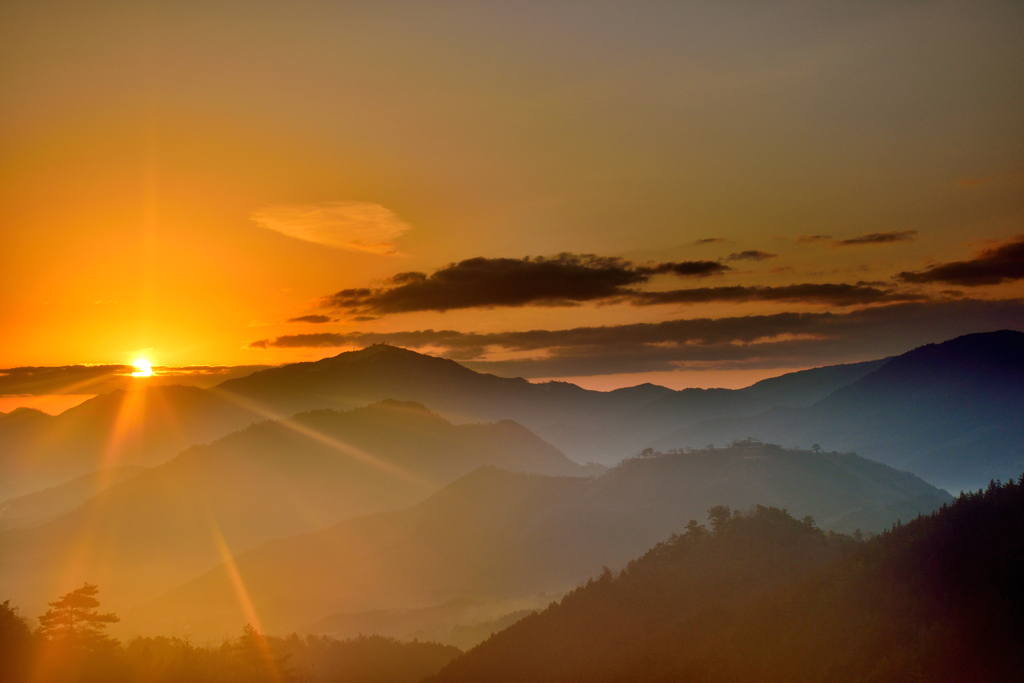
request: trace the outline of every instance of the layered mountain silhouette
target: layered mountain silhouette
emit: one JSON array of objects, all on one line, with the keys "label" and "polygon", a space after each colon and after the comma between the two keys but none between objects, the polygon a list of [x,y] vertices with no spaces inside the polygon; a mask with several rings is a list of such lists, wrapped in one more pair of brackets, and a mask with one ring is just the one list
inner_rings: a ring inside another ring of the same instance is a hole
[{"label": "layered mountain silhouette", "polygon": [[207,389],[171,386],[99,396],[55,417],[25,408],[0,417],[0,498],[22,495],[109,466],[159,464],[192,444],[208,442],[254,422],[320,408],[349,409],[388,399],[419,402],[455,423],[511,419],[519,422],[578,462],[614,463],[651,445],[661,449],[729,442],[749,436],[789,445],[819,444],[827,450],[848,450],[913,471],[938,484],[954,488],[983,485],[991,478],[1012,476],[1024,463],[1022,429],[1024,333],[1005,331],[971,335],[912,351],[895,358],[791,373],[738,390],[706,389],[673,390],[648,384],[603,393],[560,382],[537,383],[474,372],[452,361],[381,344],[319,361],[272,368]]},{"label": "layered mountain silhouette", "polygon": [[109,470],[94,472],[83,475],[65,483],[26,495],[0,502],[0,530],[34,527],[58,517],[76,508],[103,490],[119,482],[138,474],[146,468],[135,466],[124,466]]},{"label": "layered mountain silhouette", "polygon": [[873,371],[806,408],[777,408],[756,417],[719,419],[684,428],[655,443],[662,448],[725,442],[749,436],[785,444],[818,444],[828,449],[853,450],[865,457],[910,470],[929,481],[952,490],[984,487],[991,479],[1008,479],[1024,469],[1024,334],[1012,330],[963,336],[943,343],[924,346],[897,357]]},{"label": "layered mountain silhouette", "polygon": [[524,618],[451,663],[430,681],[438,683],[525,681],[548,683],[603,681],[813,682],[838,681],[998,681],[1019,679],[1024,662],[1024,595],[1019,586],[1024,568],[1024,483],[1015,482],[963,497],[933,515],[920,518],[866,542],[828,535],[779,509],[761,507],[742,516],[724,507],[710,510],[710,529],[696,524],[632,562],[617,576],[608,570],[542,612]]},{"label": "layered mountain silhouette", "polygon": [[266,417],[214,392],[193,387],[171,385],[114,392],[97,396],[56,416],[25,408],[0,416],[0,498],[22,495],[101,469],[125,465],[148,466],[164,462],[194,444],[207,442]]},{"label": "layered mountain silhouette", "polygon": [[108,597],[117,606],[165,590],[224,561],[231,554],[272,538],[314,530],[352,516],[410,506],[450,482],[484,465],[554,475],[585,475],[590,472],[511,420],[490,424],[453,425],[418,404],[388,401],[346,412],[320,410],[297,415],[293,419],[261,422],[208,445],[192,447],[168,462],[106,488],[73,511],[34,528],[0,533],[0,582],[28,608],[41,606],[56,584],[86,580],[109,586]]},{"label": "layered mountain silhouette", "polygon": [[776,406],[806,406],[871,371],[882,361],[815,369],[768,380],[743,390],[673,390],[648,384],[609,392],[590,391],[565,382],[534,384],[520,378],[504,378],[472,371],[455,362],[391,346],[378,345],[315,362],[286,365],[225,382],[213,388],[166,386],[100,395],[55,417],[27,408],[0,416],[0,499],[27,494],[103,468],[126,465],[151,466],[165,461],[193,444],[206,443],[252,423],[321,408],[346,410],[389,399],[418,402],[458,423],[511,419],[523,424],[578,462],[614,463],[675,430],[712,417],[753,415]]},{"label": "layered mountain silhouette", "polygon": [[930,511],[951,498],[912,475],[847,454],[792,451],[765,444],[745,443],[728,448],[631,459],[598,478],[569,478],[507,472],[493,467],[478,469],[409,509],[351,519],[317,532],[268,542],[169,594],[131,616],[137,628],[207,637],[245,619],[232,576],[239,576],[266,629],[282,633],[334,612],[436,606],[456,598],[483,600],[524,598],[567,590],[605,565],[618,566],[700,517],[709,506],[723,503],[743,508],[758,504],[781,504],[797,515],[812,514],[830,528],[878,530],[900,518]]},{"label": "layered mountain silhouette", "polygon": [[820,368],[769,379],[742,390],[712,389],[689,389],[678,391],[648,384],[607,392],[591,391],[566,382],[531,383],[521,378],[505,378],[473,371],[453,361],[386,345],[377,345],[314,362],[286,365],[224,382],[216,389],[246,401],[288,414],[317,407],[349,408],[388,398],[420,402],[456,422],[511,419],[521,423],[577,461],[612,464],[635,453],[660,436],[713,417],[754,415],[777,406],[792,407],[809,405],[881,366],[884,361]]}]

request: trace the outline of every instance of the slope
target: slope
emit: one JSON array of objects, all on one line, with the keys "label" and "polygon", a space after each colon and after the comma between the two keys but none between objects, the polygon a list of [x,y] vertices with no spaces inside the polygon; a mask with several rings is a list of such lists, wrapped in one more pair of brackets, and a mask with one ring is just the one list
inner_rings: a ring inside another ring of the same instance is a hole
[{"label": "slope", "polygon": [[145,468],[133,466],[125,466],[86,474],[59,485],[30,494],[0,502],[0,530],[31,527],[58,517],[74,509],[104,489],[110,486],[140,473]]},{"label": "slope", "polygon": [[[410,509],[349,520],[319,532],[273,541],[240,555],[234,563],[263,625],[271,631],[286,632],[330,613],[432,606],[457,598],[486,600],[529,597],[541,593],[561,593],[605,565],[618,566],[702,514],[709,505],[722,503],[744,508],[759,503],[784,505],[799,515],[813,514],[842,527],[854,514],[881,524],[894,522],[898,514],[933,510],[950,497],[914,477],[851,455],[788,451],[774,446],[748,444],[724,449],[632,459],[596,479],[575,479],[510,473],[493,468],[478,469]],[[139,628],[160,632],[189,632],[198,637],[219,633],[246,619],[232,587],[234,570],[221,567],[172,592],[133,616]],[[904,506],[898,513],[886,507]]]},{"label": "slope", "polygon": [[119,608],[135,600],[150,597],[217,564],[228,555],[269,539],[317,529],[350,516],[409,506],[478,466],[492,464],[515,470],[578,475],[583,469],[521,426],[511,422],[454,426],[419,405],[391,401],[343,413],[324,410],[300,415],[291,420],[262,422],[211,444],[191,448],[174,459],[103,491],[73,512],[29,531],[0,533],[0,578],[6,591],[28,609],[35,609],[65,586],[86,580],[101,584],[112,607]]},{"label": "slope", "polygon": [[683,429],[657,442],[658,447],[666,448],[720,442],[750,436],[787,444],[820,443],[824,448],[850,450],[902,469],[908,469],[932,482],[954,490],[983,487],[990,479],[1011,477],[1024,468],[1024,338],[1024,332],[1004,331],[963,336],[943,343],[924,346],[893,359],[880,368],[806,408],[788,410],[776,409],[753,418],[716,420]]},{"label": "slope", "polygon": [[699,680],[713,682],[936,681],[988,681],[1017,679],[1024,661],[1024,594],[1018,578],[1024,573],[1024,484],[1014,483],[964,497],[931,516],[919,518],[867,542],[827,535],[777,509],[763,508],[735,517],[725,508],[711,510],[712,531],[694,525],[628,565],[617,577],[607,572],[537,615],[529,616],[458,659],[431,680],[440,683],[487,680],[554,682]]},{"label": "slope", "polygon": [[163,462],[191,445],[207,442],[266,417],[213,392],[193,387],[171,385],[116,392],[97,396],[56,416],[51,416],[34,410],[18,409],[0,419],[0,498],[12,497],[56,485],[92,471],[122,465],[147,466]]}]

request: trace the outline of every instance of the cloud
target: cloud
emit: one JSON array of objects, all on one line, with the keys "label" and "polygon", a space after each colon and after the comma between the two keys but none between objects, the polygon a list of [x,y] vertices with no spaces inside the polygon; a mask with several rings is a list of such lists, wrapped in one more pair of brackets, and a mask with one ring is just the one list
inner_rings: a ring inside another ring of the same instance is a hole
[{"label": "cloud", "polygon": [[883,244],[913,240],[919,232],[915,230],[908,230],[904,231],[871,233],[843,240],[837,240],[833,243],[837,246],[855,246],[873,244]]},{"label": "cloud", "polygon": [[556,256],[518,259],[478,257],[447,265],[429,274],[416,271],[400,273],[386,280],[383,287],[344,289],[324,299],[323,306],[362,315],[380,315],[418,311],[442,311],[473,308],[576,305],[583,302],[613,300],[633,296],[630,286],[644,284],[657,275],[670,274],[682,277],[704,277],[729,271],[729,266],[713,261],[690,261],[637,265],[622,258],[562,253]]},{"label": "cloud", "polygon": [[291,323],[310,323],[319,324],[331,322],[334,320],[330,317],[325,315],[311,314],[287,319],[286,322]]},{"label": "cloud", "polygon": [[[479,370],[523,377],[555,377],[672,370],[688,367],[746,368],[801,367],[878,358],[903,352],[922,344],[945,340],[965,333],[1024,327],[1024,300],[987,301],[966,299],[955,301],[899,303],[847,312],[796,313],[720,318],[683,319],[626,325],[486,333],[461,332],[453,330],[425,330],[404,332],[289,335],[257,342],[256,348],[354,348],[381,342],[416,349],[427,349],[457,360]],[[501,353],[529,356],[501,360]]]},{"label": "cloud", "polygon": [[1019,235],[1003,245],[986,249],[980,252],[971,260],[950,262],[933,266],[922,272],[903,272],[897,275],[898,280],[911,283],[929,283],[938,282],[963,286],[993,285],[1008,281],[1024,279],[1024,235]]},{"label": "cloud", "polygon": [[824,241],[828,241],[832,239],[830,235],[822,235],[803,235],[797,236],[795,241],[798,243],[814,243]]},{"label": "cloud", "polygon": [[347,201],[316,204],[284,205],[269,206],[252,213],[250,218],[261,227],[297,239],[339,249],[365,252],[382,255],[393,255],[398,252],[394,241],[412,227],[401,220],[390,210],[378,204],[366,202]]},{"label": "cloud", "polygon": [[664,304],[694,304],[718,301],[738,302],[757,301],[783,301],[844,306],[889,302],[923,300],[928,297],[914,293],[903,293],[890,289],[883,289],[866,283],[848,284],[798,284],[774,287],[768,286],[735,286],[685,289],[662,291],[633,291],[631,299],[633,305],[642,306]]},{"label": "cloud", "polygon": [[69,366],[35,367],[17,367],[0,370],[0,395],[31,396],[62,394],[98,394],[140,386],[141,381],[147,386],[153,386],[173,384],[206,387],[214,385],[231,378],[244,376],[269,366],[263,365],[233,366],[156,366],[154,375],[143,380],[133,379],[130,374],[135,368],[129,365],[75,365]]},{"label": "cloud", "polygon": [[710,238],[705,238],[699,239],[694,242],[694,245],[715,244],[728,243],[732,243],[733,241],[727,238],[717,237],[712,237]]},{"label": "cloud", "polygon": [[732,269],[728,266],[716,261],[698,260],[700,261],[671,262],[659,264],[649,268],[639,270],[659,274],[672,274],[683,277],[703,277],[723,273]]},{"label": "cloud", "polygon": [[736,261],[747,260],[760,261],[777,258],[778,254],[757,250],[748,250],[730,254],[727,258],[728,261]]}]

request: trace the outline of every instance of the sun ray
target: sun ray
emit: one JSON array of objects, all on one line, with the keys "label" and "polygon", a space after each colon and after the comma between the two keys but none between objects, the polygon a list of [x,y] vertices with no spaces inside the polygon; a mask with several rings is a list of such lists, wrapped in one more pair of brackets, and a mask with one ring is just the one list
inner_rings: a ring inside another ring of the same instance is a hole
[{"label": "sun ray", "polygon": [[215,519],[212,514],[208,514],[211,534],[215,543],[232,590],[247,621],[256,631],[256,642],[270,674],[275,681],[281,681],[282,677],[268,643],[263,635],[264,631],[249,592],[239,571],[234,556],[231,552]]},{"label": "sun ray", "polygon": [[265,407],[258,403],[215,388],[208,389],[219,396],[268,419],[274,420],[285,427],[308,438],[328,446],[337,451],[397,477],[402,478],[420,485],[434,485],[432,481],[409,470],[383,460],[357,447],[353,446],[296,421],[293,417],[289,417]]}]

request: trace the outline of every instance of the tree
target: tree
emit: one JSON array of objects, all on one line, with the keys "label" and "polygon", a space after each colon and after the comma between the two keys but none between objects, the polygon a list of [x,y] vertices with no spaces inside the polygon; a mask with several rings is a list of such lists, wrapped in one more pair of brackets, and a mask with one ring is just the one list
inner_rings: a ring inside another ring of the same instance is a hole
[{"label": "tree", "polygon": [[18,614],[17,609],[11,606],[9,601],[0,602],[0,683],[4,683],[23,680],[27,673],[28,657],[31,645],[31,632],[25,620]]},{"label": "tree", "polygon": [[121,621],[114,613],[102,614],[98,612],[99,602],[96,598],[98,586],[86,583],[82,587],[66,594],[56,601],[48,603],[51,609],[39,617],[40,625],[38,632],[39,636],[48,641],[55,641],[93,651],[116,645],[117,641],[109,637],[104,631],[108,624]]},{"label": "tree", "polygon": [[720,505],[711,507],[708,511],[708,518],[715,533],[721,532],[724,528],[726,524],[733,516],[733,511],[727,506]]}]

